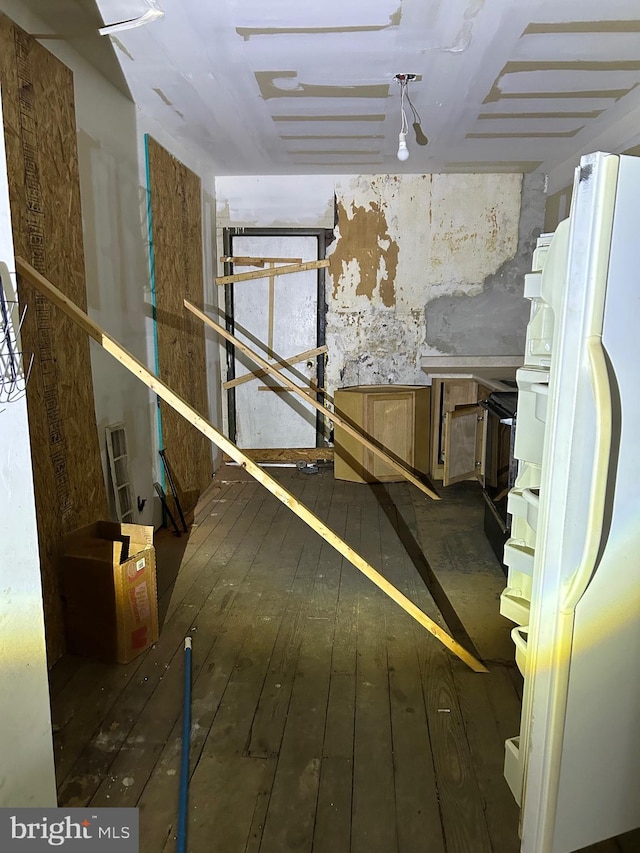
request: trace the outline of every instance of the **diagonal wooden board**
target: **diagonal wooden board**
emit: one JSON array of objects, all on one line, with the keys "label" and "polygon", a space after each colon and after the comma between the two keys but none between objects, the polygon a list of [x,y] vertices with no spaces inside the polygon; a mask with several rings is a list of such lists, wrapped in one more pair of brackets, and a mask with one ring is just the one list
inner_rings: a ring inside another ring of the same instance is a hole
[{"label": "diagonal wooden board", "polygon": [[306,402],[337,425],[385,462],[420,490],[434,500],[440,500],[439,495],[429,488],[404,465],[399,462],[384,449],[376,444],[344,418],[328,409],[316,400],[313,393],[304,390],[298,386],[272,364],[268,362],[237,338],[186,299],[184,303],[185,307],[206,324],[244,353],[263,369],[278,379],[286,388],[299,396]]},{"label": "diagonal wooden board", "polygon": [[261,269],[254,271],[218,277],[215,280],[217,285],[224,285],[236,282],[255,280],[263,278],[295,273],[315,269],[325,268],[329,266],[329,259],[323,259],[321,260],[311,261],[302,263],[278,267],[273,267],[269,269]]},{"label": "diagonal wooden board", "polygon": [[[323,354],[328,352],[328,347],[323,345],[288,358],[279,359],[275,361],[275,366],[286,368],[318,355]],[[223,388],[226,390],[236,387],[247,382],[267,375],[267,372],[263,370],[256,370],[236,378],[223,383]],[[325,398],[329,397],[325,392]]]},{"label": "diagonal wooden board", "polygon": [[302,258],[286,258],[264,257],[230,256],[220,256],[220,263],[229,263],[238,266],[249,266],[264,267],[265,264],[272,263],[277,263],[298,264],[302,263]]},{"label": "diagonal wooden board", "polygon": [[22,258],[16,256],[16,266],[18,273],[35,287],[110,354],[233,459],[308,525],[326,540],[345,558],[455,655],[476,672],[488,672],[487,668],[422,611],[306,507],[291,493],[248,457],[228,439],[130,353],[113,339],[49,281]]}]

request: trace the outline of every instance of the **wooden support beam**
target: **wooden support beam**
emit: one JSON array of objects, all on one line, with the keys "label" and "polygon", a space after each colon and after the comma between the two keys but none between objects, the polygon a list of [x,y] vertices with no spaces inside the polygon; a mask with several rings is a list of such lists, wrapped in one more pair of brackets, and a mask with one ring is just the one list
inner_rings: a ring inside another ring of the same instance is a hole
[{"label": "wooden support beam", "polygon": [[230,263],[239,266],[250,266],[263,267],[267,263],[277,263],[298,264],[302,263],[302,258],[278,258],[256,257],[232,256],[223,256],[219,259],[221,263]]},{"label": "wooden support beam", "polygon": [[218,285],[224,285],[237,282],[253,280],[280,275],[289,274],[315,269],[325,268],[329,266],[329,259],[319,260],[261,270],[218,277],[215,280]]},{"label": "wooden support beam", "polygon": [[[327,461],[332,461],[334,457],[334,452],[333,448],[322,447],[324,448],[287,448],[247,449],[243,448],[242,452],[249,458],[258,463],[276,463],[281,462],[288,463],[302,461],[308,462]],[[223,454],[223,461],[227,462],[231,459],[227,454]]]},{"label": "wooden support beam", "polygon": [[383,460],[406,479],[434,500],[440,500],[439,496],[427,486],[404,465],[398,461],[385,450],[376,444],[345,419],[318,403],[312,393],[304,390],[295,385],[290,379],[252,350],[245,344],[213,320],[189,301],[185,299],[184,304],[186,308],[257,363],[260,367],[277,378],[280,382],[314,408],[343,429],[376,455]]},{"label": "wooden support beam", "polygon": [[422,611],[293,495],[258,465],[249,458],[227,438],[129,352],[121,346],[50,282],[22,258],[16,256],[16,267],[19,274],[27,280],[118,361],[208,438],[243,467],[258,481],[368,578],[447,648],[476,672],[487,672],[486,667],[458,643],[445,631]]},{"label": "wooden support beam", "polygon": [[[270,276],[268,284],[268,335],[267,348],[271,358],[272,357],[273,351],[274,327],[275,301],[275,278]],[[274,264],[270,263],[268,268],[273,269],[274,268]]]},{"label": "wooden support beam", "polygon": [[[289,388],[282,386],[270,386],[267,385],[263,386],[258,386],[258,391],[264,392],[265,391],[279,393],[289,393]],[[324,393],[324,389],[319,388],[312,384],[307,385],[295,386],[301,389],[314,393]]]},{"label": "wooden support beam", "polygon": [[[293,365],[314,357],[321,354],[328,352],[328,347],[325,345],[308,350],[286,359],[275,360],[275,366],[287,368]],[[255,370],[229,381],[223,383],[223,387],[226,391],[252,380],[268,375],[266,370]]]}]

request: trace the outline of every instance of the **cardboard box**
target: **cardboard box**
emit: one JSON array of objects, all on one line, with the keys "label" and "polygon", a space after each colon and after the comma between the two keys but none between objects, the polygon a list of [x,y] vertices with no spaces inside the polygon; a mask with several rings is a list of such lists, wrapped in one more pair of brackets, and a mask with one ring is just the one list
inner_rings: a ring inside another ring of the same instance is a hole
[{"label": "cardboard box", "polygon": [[68,652],[93,656],[109,662],[128,663],[158,639],[158,626],[155,551],[153,545],[153,527],[100,521],[66,535],[63,542],[62,583]]}]

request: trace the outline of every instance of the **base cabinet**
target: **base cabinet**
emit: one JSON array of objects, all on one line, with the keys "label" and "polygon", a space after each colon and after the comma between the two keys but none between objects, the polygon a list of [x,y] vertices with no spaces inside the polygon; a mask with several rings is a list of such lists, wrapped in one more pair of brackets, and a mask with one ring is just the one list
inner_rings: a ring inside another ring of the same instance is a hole
[{"label": "base cabinet", "polygon": [[[428,474],[429,468],[431,389],[427,386],[387,385],[355,386],[335,390],[335,407],[338,414],[362,430],[364,434],[418,473]],[[336,478],[356,482],[381,482],[402,481],[402,476],[382,459],[336,425],[335,432],[334,473]]]}]

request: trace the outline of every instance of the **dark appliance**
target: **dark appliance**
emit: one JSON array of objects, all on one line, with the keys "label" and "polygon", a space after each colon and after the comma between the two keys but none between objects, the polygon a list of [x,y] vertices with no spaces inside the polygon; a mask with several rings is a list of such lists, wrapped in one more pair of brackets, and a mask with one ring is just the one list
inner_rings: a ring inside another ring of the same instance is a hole
[{"label": "dark appliance", "polygon": [[510,534],[511,518],[507,511],[507,499],[509,490],[513,487],[517,473],[517,464],[513,454],[515,434],[517,399],[517,391],[494,392],[479,403],[487,412],[487,427],[484,464],[483,495],[485,500],[484,531],[505,572],[506,568],[503,562],[504,545]]}]

